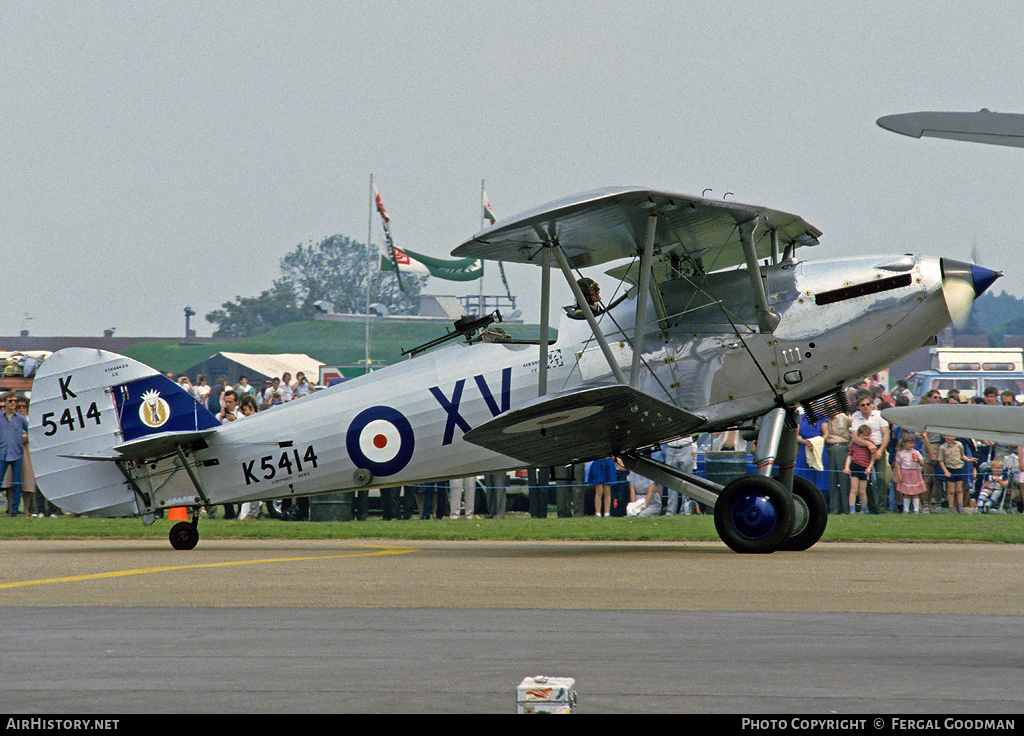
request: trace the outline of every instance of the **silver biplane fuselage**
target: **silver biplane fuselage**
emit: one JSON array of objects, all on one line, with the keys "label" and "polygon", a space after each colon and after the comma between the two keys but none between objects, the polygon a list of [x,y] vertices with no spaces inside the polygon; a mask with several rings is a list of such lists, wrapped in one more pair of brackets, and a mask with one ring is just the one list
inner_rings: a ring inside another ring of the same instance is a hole
[{"label": "silver biplane fuselage", "polygon": [[[944,282],[952,271],[970,274],[970,267],[939,258],[901,255],[867,256],[827,261],[803,261],[788,251],[758,264],[764,299],[753,298],[749,266],[709,272],[675,264],[646,280],[619,269],[630,295],[589,322],[563,316],[555,342],[479,342],[449,345],[253,416],[217,427],[145,434],[126,442],[124,413],[134,411],[127,386],[154,379],[155,371],[124,357],[96,350],[72,349],[53,354],[37,379],[30,432],[34,463],[56,503],[69,511],[110,516],[138,514],[149,519],[155,510],[391,486],[468,476],[531,465],[564,464],[632,451],[675,436],[745,425],[759,430],[759,461],[768,476],[776,454],[786,461],[785,435],[793,436],[793,407],[840,394],[844,387],[924,344],[950,321]],[[634,356],[637,316],[644,320],[639,358]],[[987,284],[971,284],[978,294]]]},{"label": "silver biplane fuselage", "polygon": [[[462,435],[503,413],[537,398],[537,345],[478,342],[445,347],[222,428],[196,456],[199,461],[217,457],[219,464],[196,469],[211,501],[221,503],[452,478],[521,467],[523,462],[465,441]],[[683,314],[669,319],[664,331],[644,338],[643,360],[650,370],[642,373],[639,389],[707,417],[703,431],[716,431],[765,414],[776,405],[776,394],[791,404],[836,391],[853,377],[871,374],[911,347],[918,347],[948,322],[943,302],[938,258],[913,259],[912,284],[898,295],[887,292],[816,306],[814,294],[891,276],[875,266],[909,260],[894,256],[838,262],[796,263],[768,269],[769,288],[781,320],[774,333],[745,335],[742,339]],[[557,339],[549,350],[549,389],[554,393],[615,381],[585,322],[563,317]],[[627,299],[597,319],[627,368],[635,300]],[[167,504],[195,503],[195,492],[183,477],[183,499],[166,498]],[[307,452],[317,457],[316,469],[300,461]],[[769,384],[756,368],[758,363],[768,375]],[[568,457],[565,462],[594,458]]]}]

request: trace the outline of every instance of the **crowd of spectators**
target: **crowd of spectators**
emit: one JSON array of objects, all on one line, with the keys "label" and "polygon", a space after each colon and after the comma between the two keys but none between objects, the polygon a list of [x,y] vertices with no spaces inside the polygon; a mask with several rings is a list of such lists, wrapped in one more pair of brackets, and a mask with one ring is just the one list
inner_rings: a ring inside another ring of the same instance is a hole
[{"label": "crowd of spectators", "polygon": [[200,403],[215,415],[221,416],[224,395],[234,396],[233,406],[240,409],[246,397],[251,398],[258,411],[282,404],[307,395],[313,392],[314,387],[303,372],[298,371],[293,381],[291,373],[285,372],[282,376],[266,379],[262,388],[253,387],[245,375],[240,376],[236,385],[232,386],[227,376],[221,374],[211,386],[206,375],[198,375],[194,385],[186,374],[175,377],[173,373],[166,374],[169,379],[174,380]]},{"label": "crowd of spectators", "polygon": [[[913,401],[905,381],[898,381],[896,389],[890,393],[865,381],[850,390],[852,413],[838,415],[817,424],[805,433],[822,435],[823,456],[815,467],[825,473],[804,475],[817,484],[828,504],[830,513],[952,513],[1004,511],[1024,511],[1021,494],[1024,447],[934,433],[915,433],[887,424],[880,411],[895,406],[909,406]],[[945,393],[931,389],[918,400],[920,404],[950,403],[966,405],[983,404],[1020,405],[1013,391],[988,387],[982,396],[967,400],[955,387]]]}]

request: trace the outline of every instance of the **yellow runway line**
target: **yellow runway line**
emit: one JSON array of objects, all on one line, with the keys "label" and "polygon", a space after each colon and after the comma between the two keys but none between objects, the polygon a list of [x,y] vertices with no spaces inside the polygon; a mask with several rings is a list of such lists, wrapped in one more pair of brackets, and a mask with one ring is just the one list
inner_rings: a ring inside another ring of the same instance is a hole
[{"label": "yellow runway line", "polygon": [[30,586],[115,578],[137,575],[142,575],[173,571],[248,565],[297,562],[360,557],[368,557],[401,554],[417,551],[413,548],[385,548],[374,551],[318,556],[293,557],[249,560],[142,568],[35,580],[0,583],[0,590]]}]

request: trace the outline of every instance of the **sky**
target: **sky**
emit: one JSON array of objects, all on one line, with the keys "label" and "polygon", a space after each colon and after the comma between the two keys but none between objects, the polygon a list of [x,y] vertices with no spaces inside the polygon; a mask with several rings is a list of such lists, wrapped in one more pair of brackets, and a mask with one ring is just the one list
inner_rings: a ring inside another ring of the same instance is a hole
[{"label": "sky", "polygon": [[[634,185],[761,205],[799,215],[825,233],[807,258],[909,252],[978,260],[1006,274],[993,288],[1024,297],[1016,223],[1024,209],[1021,179],[1024,149],[899,136],[875,125],[881,115],[919,110],[1024,112],[1019,66],[1024,50],[1018,4],[1005,2],[828,2],[823,0],[516,2],[169,2],[0,2],[3,64],[0,83],[0,240],[9,280],[0,308],[5,334],[96,336],[113,327],[117,336],[184,336],[185,306],[200,337],[213,333],[204,315],[238,296],[256,296],[280,276],[279,259],[297,245],[339,233],[380,244],[383,231],[369,208],[371,176],[388,210],[396,245],[441,258],[480,229],[481,181],[499,219],[571,194],[613,185]],[[525,319],[538,320],[539,269],[510,263],[506,268]],[[431,279],[425,293],[476,294],[479,286]],[[483,291],[503,293],[496,267],[489,267]],[[572,302],[568,288],[557,278],[553,304]]]}]

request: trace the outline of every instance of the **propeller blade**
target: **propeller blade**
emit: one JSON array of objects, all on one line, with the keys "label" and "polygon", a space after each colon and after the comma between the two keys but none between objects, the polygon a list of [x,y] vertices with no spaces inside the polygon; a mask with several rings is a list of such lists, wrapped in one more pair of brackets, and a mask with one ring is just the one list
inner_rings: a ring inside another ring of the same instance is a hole
[{"label": "propeller blade", "polygon": [[943,276],[943,294],[949,315],[955,327],[962,329],[968,321],[973,301],[983,293],[1002,273],[973,264],[942,258],[940,262]]},{"label": "propeller blade", "polygon": [[963,329],[967,323],[975,296],[973,285],[962,278],[954,277],[948,277],[943,280],[943,296],[953,325],[958,329]]}]

